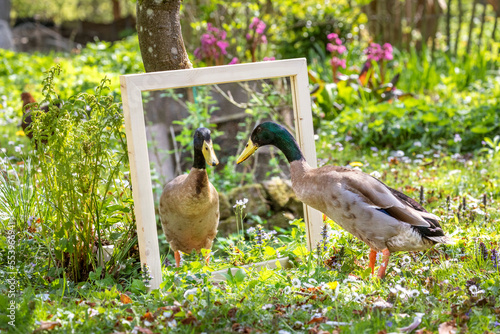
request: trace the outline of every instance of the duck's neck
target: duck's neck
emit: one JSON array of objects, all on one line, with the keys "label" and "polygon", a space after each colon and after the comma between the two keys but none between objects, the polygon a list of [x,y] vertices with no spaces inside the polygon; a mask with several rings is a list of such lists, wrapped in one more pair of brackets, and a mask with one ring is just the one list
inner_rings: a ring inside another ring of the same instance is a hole
[{"label": "duck's neck", "polygon": [[283,131],[277,134],[275,142],[273,143],[277,148],[281,150],[287,159],[290,164],[294,161],[300,161],[305,159],[294,137],[287,131]]},{"label": "duck's neck", "polygon": [[193,168],[202,169],[206,169],[206,162],[201,150],[199,150],[195,148],[194,151],[194,159]]}]

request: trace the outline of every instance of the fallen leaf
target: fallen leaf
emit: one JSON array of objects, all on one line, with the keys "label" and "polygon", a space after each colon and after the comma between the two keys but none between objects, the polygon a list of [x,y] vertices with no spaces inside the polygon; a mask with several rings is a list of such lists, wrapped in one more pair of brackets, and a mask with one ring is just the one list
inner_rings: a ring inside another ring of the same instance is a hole
[{"label": "fallen leaf", "polygon": [[122,293],[120,296],[120,301],[124,304],[128,304],[132,303],[132,299],[128,296],[127,295]]},{"label": "fallen leaf", "polygon": [[48,322],[42,321],[39,327],[35,329],[33,333],[40,332],[46,330],[51,330],[58,326],[60,327],[62,325],[58,322]]},{"label": "fallen leaf", "polygon": [[438,333],[441,334],[454,334],[458,331],[457,330],[456,324],[454,320],[443,323],[441,323],[438,328]]},{"label": "fallen leaf", "polygon": [[189,325],[193,324],[198,321],[197,320],[193,315],[189,315],[189,316],[182,320],[181,319],[181,323],[185,325]]},{"label": "fallen leaf", "polygon": [[307,324],[309,325],[315,323],[321,323],[327,320],[326,319],[325,317],[315,317],[311,319]]},{"label": "fallen leaf", "polygon": [[147,312],[142,316],[141,316],[140,320],[145,320],[145,319],[151,322],[155,321],[154,320],[154,316],[150,313],[152,312],[147,311],[149,312]]},{"label": "fallen leaf", "polygon": [[234,318],[238,309],[239,308],[233,307],[235,308],[231,308],[228,312],[228,318]]}]

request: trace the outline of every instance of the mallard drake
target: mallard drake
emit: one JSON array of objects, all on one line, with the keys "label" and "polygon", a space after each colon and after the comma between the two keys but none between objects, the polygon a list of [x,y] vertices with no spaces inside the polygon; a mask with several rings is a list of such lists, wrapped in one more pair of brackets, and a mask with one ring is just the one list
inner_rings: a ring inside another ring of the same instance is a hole
[{"label": "mallard drake", "polygon": [[246,160],[261,146],[273,145],[282,151],[290,164],[292,187],[299,200],[323,213],[353,235],[367,244],[371,249],[369,257],[369,266],[374,274],[376,255],[380,250],[383,254],[383,262],[378,272],[378,277],[383,279],[391,252],[400,251],[414,251],[425,250],[437,243],[450,243],[439,224],[440,218],[428,212],[416,201],[402,193],[389,187],[375,178],[358,170],[336,166],[325,166],[313,169],[306,161],[294,137],[282,126],[272,122],[265,122],[255,127],[244,150],[237,160],[238,164]]},{"label": "mallard drake", "polygon": [[181,259],[179,251],[189,253],[203,249],[210,249],[217,232],[219,220],[219,203],[218,192],[210,182],[206,170],[206,164],[214,166],[219,163],[214,151],[210,134],[210,130],[202,127],[195,131],[193,140],[194,148],[194,162],[189,174],[184,174],[176,177],[165,186],[160,198],[159,209],[161,223],[166,239],[174,253],[177,268]]}]

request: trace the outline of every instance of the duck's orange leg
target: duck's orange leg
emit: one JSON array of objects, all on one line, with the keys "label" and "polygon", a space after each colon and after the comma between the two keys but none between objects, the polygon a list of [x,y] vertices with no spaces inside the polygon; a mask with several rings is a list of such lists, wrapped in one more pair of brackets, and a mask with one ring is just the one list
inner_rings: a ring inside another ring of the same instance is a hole
[{"label": "duck's orange leg", "polygon": [[210,255],[207,255],[205,259],[205,262],[207,266],[209,265],[210,261]]},{"label": "duck's orange leg", "polygon": [[175,259],[176,263],[176,267],[180,267],[181,256],[179,251],[175,251],[174,254]]},{"label": "duck's orange leg", "polygon": [[385,277],[386,268],[387,268],[389,261],[390,254],[391,254],[389,250],[387,248],[382,251],[383,256],[382,259],[382,263],[380,268],[378,272],[378,279],[379,277],[381,279]]},{"label": "duck's orange leg", "polygon": [[374,273],[376,260],[377,251],[376,251],[373,249],[371,249],[369,256],[369,268],[371,268],[371,272],[373,276]]}]

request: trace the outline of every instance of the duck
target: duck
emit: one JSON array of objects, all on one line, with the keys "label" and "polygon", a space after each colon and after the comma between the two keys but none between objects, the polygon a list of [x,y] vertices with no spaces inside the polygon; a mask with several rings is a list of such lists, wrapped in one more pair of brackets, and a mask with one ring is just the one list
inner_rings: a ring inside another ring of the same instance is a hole
[{"label": "duck", "polygon": [[417,251],[426,250],[439,243],[448,244],[452,243],[439,224],[440,218],[429,212],[415,200],[400,192],[391,188],[373,176],[351,168],[330,165],[314,168],[307,163],[294,137],[282,126],[273,122],[264,122],[255,127],[244,149],[236,161],[238,165],[247,159],[260,147],[270,145],[277,147],[284,154],[290,165],[290,171],[292,188],[299,200],[324,214],[350,233],[370,247],[369,264],[373,276],[375,271],[376,254],[382,251],[382,262],[377,274],[378,279],[384,278],[391,253],[399,251]]},{"label": "duck", "polygon": [[[170,247],[174,252],[176,267],[180,267],[181,256],[180,252],[190,254],[193,250],[199,252],[203,249],[211,249],[213,241],[216,236],[219,222],[219,197],[216,189],[209,180],[205,165],[216,166],[219,162],[213,148],[210,129],[202,127],[195,130],[193,138],[193,146],[194,155],[193,164],[188,174],[179,175],[165,185],[159,201],[159,214],[162,228]],[[209,263],[208,255],[205,262]]]}]

